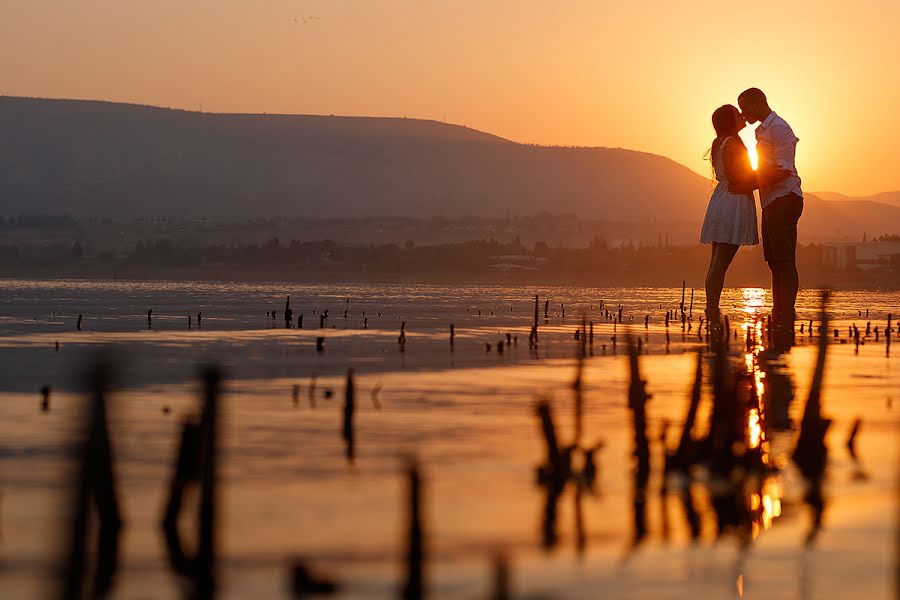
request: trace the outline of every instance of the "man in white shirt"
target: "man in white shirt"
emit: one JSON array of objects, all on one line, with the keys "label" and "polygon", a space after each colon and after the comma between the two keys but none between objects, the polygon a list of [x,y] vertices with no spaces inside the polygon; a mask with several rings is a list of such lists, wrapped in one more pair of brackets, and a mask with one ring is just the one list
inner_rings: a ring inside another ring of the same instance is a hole
[{"label": "man in white shirt", "polygon": [[798,139],[787,122],[770,109],[763,91],[756,88],[750,88],[741,93],[738,99],[740,109],[747,123],[761,122],[756,130],[758,162],[757,177],[762,213],[761,231],[765,258],[772,274],[773,311],[772,316],[776,328],[788,334],[793,332],[795,316],[795,304],[799,286],[799,278],[796,265],[797,225],[803,209],[803,197],[800,178],[795,167],[795,155]]}]

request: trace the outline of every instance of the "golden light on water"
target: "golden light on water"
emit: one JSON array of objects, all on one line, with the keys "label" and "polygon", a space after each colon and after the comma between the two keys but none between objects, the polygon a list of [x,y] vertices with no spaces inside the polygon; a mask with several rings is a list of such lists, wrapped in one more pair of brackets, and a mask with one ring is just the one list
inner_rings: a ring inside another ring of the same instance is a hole
[{"label": "golden light on water", "polygon": [[760,316],[765,303],[766,289],[755,287],[753,288],[741,288],[742,303],[743,305],[742,310],[746,315],[751,317],[756,316]]},{"label": "golden light on water", "polygon": [[770,477],[765,480],[762,489],[762,505],[763,509],[762,522],[765,530],[771,527],[773,520],[781,516],[782,510],[781,506],[782,490],[781,484],[776,477]]},{"label": "golden light on water", "polygon": [[762,434],[762,429],[760,423],[759,413],[757,409],[752,409],[749,411],[748,426],[748,444],[750,448],[756,448],[760,445]]},{"label": "golden light on water", "polygon": [[751,537],[756,538],[761,531],[765,531],[771,528],[775,520],[782,515],[782,500],[783,492],[781,484],[776,475],[765,479],[759,493],[751,493],[749,499],[749,509],[757,514],[752,525]]}]

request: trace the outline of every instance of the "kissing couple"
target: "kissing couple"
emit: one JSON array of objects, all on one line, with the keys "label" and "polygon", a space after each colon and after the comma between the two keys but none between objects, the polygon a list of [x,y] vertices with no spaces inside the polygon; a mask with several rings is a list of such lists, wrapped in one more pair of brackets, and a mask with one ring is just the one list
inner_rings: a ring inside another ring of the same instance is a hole
[{"label": "kissing couple", "polygon": [[[753,191],[758,190],[762,212],[761,227],[764,257],[770,269],[773,304],[770,323],[776,340],[792,340],[796,299],[799,287],[799,277],[796,264],[797,224],[803,209],[803,196],[795,162],[797,138],[789,124],[769,107],[765,94],[759,88],[750,88],[738,95],[738,107],[724,104],[713,112],[712,123],[716,136],[710,147],[710,159],[718,182],[711,196],[701,230],[700,243],[712,245],[710,262],[706,279],[706,315],[712,324],[720,321],[719,303],[726,272],[740,246],[750,246],[759,244],[756,207]],[[751,166],[749,154],[739,134],[746,124],[761,123],[755,130],[758,164],[755,172]]]}]

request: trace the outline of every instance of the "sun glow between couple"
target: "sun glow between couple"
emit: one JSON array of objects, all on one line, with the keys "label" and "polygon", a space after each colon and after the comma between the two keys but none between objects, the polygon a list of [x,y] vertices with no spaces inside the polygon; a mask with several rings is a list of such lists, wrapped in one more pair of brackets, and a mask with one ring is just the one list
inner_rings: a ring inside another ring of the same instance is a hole
[{"label": "sun glow between couple", "polygon": [[752,169],[756,172],[758,165],[758,157],[756,149],[755,127],[751,127],[747,126],[739,134],[747,149]]}]

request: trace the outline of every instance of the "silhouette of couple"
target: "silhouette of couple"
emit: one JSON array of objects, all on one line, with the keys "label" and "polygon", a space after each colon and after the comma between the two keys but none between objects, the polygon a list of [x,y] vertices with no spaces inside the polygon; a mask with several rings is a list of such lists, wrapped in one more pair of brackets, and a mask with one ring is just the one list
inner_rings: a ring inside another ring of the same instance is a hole
[{"label": "silhouette of couple", "polygon": [[[758,88],[749,88],[738,96],[739,108],[729,105],[720,106],[712,115],[712,123],[716,133],[710,149],[710,156],[718,183],[711,196],[701,231],[700,242],[712,244],[711,258],[706,279],[707,316],[713,324],[720,320],[719,303],[726,272],[740,246],[757,245],[759,241],[755,203],[753,190],[758,189],[762,211],[761,228],[764,256],[771,272],[773,304],[771,322],[776,339],[792,338],[799,279],[796,263],[797,225],[804,206],[801,184],[795,165],[795,151],[798,140],[788,123],[769,108],[765,94]],[[760,123],[756,130],[758,165],[754,173],[747,150],[738,134],[747,124]]]}]

